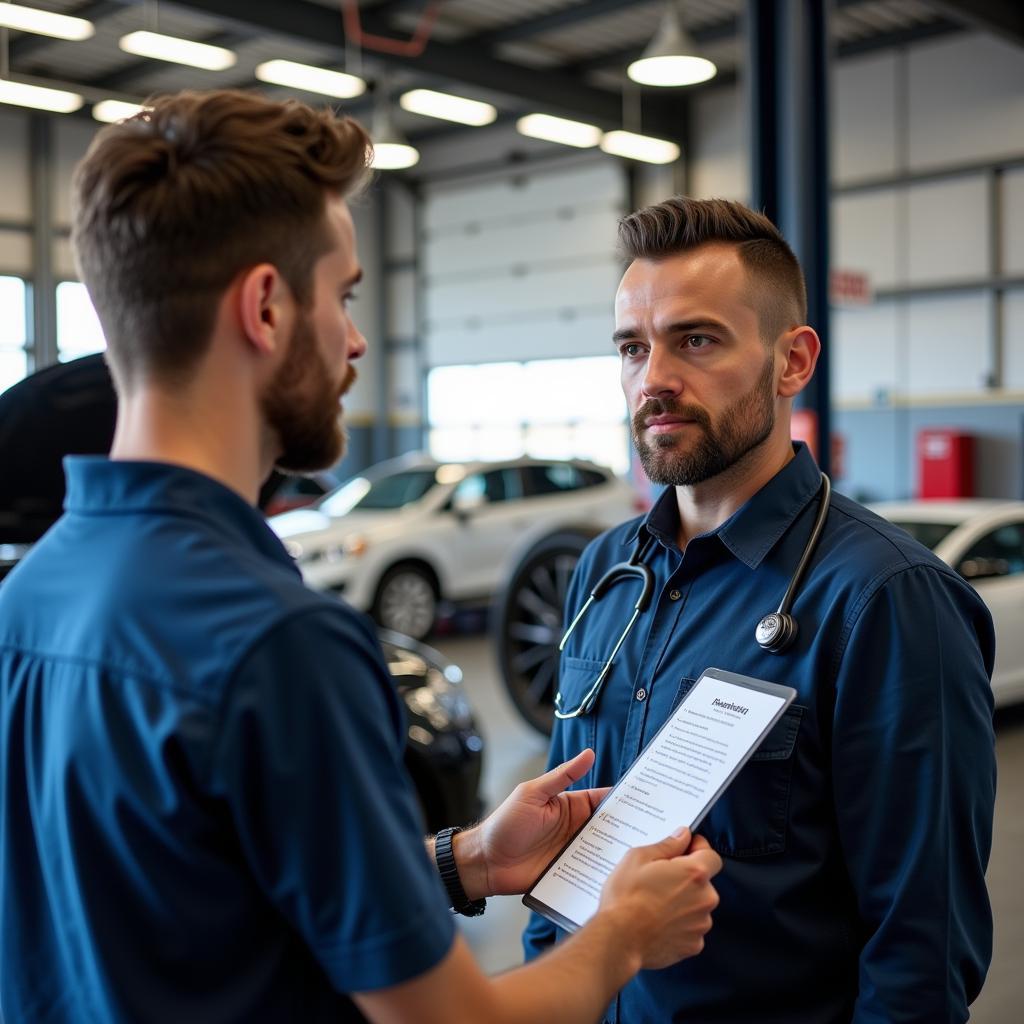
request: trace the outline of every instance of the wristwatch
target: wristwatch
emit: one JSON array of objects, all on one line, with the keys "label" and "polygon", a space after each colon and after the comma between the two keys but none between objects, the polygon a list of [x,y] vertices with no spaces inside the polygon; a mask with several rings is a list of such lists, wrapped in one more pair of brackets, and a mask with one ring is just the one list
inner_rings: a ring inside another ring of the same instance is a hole
[{"label": "wristwatch", "polygon": [[486,898],[469,901],[461,882],[454,857],[452,845],[454,835],[463,830],[459,828],[446,828],[437,833],[434,847],[436,864],[447,893],[453,911],[467,917],[482,916],[486,907]]}]

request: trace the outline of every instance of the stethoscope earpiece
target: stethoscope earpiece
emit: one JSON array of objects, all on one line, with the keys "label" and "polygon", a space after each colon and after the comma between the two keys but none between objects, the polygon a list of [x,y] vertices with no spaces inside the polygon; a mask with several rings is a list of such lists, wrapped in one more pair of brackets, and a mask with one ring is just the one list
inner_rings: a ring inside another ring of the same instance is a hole
[{"label": "stethoscope earpiece", "polygon": [[759,621],[755,631],[755,637],[757,642],[762,649],[768,652],[777,654],[782,653],[791,646],[797,635],[798,626],[794,617],[789,614],[776,612],[765,616]]}]

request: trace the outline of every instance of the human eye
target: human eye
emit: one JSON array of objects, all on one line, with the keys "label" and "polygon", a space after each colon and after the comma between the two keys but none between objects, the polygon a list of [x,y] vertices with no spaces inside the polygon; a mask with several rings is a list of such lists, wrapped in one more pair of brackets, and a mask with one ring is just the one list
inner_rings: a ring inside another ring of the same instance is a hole
[{"label": "human eye", "polygon": [[352,291],[347,291],[340,296],[343,308],[348,309],[351,304],[357,300],[357,294]]},{"label": "human eye", "polygon": [[714,339],[707,335],[695,334],[686,336],[684,343],[685,347],[690,350],[700,350],[708,348],[714,344]]},{"label": "human eye", "polygon": [[641,355],[643,351],[643,347],[640,343],[633,341],[629,341],[620,345],[620,355],[624,358],[635,358]]}]

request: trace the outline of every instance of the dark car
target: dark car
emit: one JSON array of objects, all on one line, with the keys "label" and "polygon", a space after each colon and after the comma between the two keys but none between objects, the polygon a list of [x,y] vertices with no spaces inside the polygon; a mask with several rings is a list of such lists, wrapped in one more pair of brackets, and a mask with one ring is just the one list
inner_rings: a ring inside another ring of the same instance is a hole
[{"label": "dark car", "polygon": [[[116,414],[116,398],[103,357],[94,355],[42,370],[0,394],[0,581],[61,514],[64,499],[63,456],[69,454],[105,454],[110,449]],[[480,816],[482,805],[479,795],[483,744],[464,691],[461,671],[433,649],[397,633],[381,630],[379,634],[386,662],[406,710],[408,740],[404,759],[420,800],[427,829],[434,832],[444,827],[467,824]],[[261,494],[261,508],[273,498],[273,479]]]}]

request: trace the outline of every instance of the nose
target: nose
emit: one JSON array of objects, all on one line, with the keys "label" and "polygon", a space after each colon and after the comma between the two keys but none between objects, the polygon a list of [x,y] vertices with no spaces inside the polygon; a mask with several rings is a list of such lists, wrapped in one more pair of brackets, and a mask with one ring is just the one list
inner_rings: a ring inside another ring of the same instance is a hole
[{"label": "nose", "polygon": [[673,358],[671,353],[662,349],[657,345],[653,345],[647,359],[641,386],[644,398],[660,398],[677,396],[683,391],[683,382],[677,360]]},{"label": "nose", "polygon": [[347,357],[349,361],[355,360],[361,358],[365,353],[367,349],[367,341],[357,327],[353,323],[349,329]]}]

